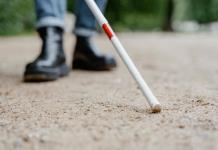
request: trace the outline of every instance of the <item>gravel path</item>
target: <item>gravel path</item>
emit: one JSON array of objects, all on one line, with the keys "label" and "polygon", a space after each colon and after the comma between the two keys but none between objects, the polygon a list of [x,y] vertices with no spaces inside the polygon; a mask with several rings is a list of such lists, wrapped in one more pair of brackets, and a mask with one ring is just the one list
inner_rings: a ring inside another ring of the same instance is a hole
[{"label": "gravel path", "polygon": [[[200,34],[194,35],[190,34],[136,33],[127,33],[119,35],[131,56],[146,80],[164,107],[162,113],[158,114],[152,114],[149,109],[147,103],[127,71],[123,64],[119,60],[119,68],[111,73],[105,72],[98,73],[94,72],[74,71],[67,77],[54,82],[35,84],[28,84],[22,83],[22,75],[25,64],[35,58],[38,53],[40,42],[37,36],[0,38],[0,150],[70,150],[72,149],[77,150],[81,149],[92,150],[143,150],[147,149],[162,150],[218,150],[218,144],[218,35]],[[107,52],[113,52],[118,57],[111,45],[104,36],[97,36],[96,41],[101,49]],[[70,62],[73,45],[75,39],[67,34],[65,46],[69,64]]]}]

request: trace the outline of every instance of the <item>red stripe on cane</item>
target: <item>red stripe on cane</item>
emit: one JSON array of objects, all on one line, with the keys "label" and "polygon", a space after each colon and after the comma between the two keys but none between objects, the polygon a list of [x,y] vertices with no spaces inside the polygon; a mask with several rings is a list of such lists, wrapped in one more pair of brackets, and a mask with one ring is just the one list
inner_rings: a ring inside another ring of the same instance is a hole
[{"label": "red stripe on cane", "polygon": [[113,36],[113,33],[109,26],[107,24],[103,24],[102,27],[103,29],[107,35],[110,40]]}]

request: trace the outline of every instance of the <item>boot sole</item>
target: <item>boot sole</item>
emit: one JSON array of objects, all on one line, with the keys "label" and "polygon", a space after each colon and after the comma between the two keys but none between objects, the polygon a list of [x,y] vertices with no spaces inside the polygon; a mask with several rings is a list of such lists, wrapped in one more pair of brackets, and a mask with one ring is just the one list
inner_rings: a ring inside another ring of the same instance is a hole
[{"label": "boot sole", "polygon": [[60,66],[55,68],[49,69],[43,69],[39,70],[35,69],[37,70],[26,71],[24,75],[24,82],[41,82],[52,81],[57,80],[57,79],[68,75],[70,70],[68,66],[65,64],[64,64]]},{"label": "boot sole", "polygon": [[116,64],[109,64],[102,66],[103,65],[93,64],[92,65],[82,60],[74,60],[73,62],[72,69],[75,70],[81,70],[96,71],[109,71],[115,68],[116,66]]}]

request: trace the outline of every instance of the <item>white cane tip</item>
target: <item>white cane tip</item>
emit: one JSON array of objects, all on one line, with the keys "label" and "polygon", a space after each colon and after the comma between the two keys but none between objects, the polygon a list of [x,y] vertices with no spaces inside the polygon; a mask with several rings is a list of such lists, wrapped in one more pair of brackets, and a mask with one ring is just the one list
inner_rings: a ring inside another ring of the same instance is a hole
[{"label": "white cane tip", "polygon": [[151,107],[153,108],[151,108],[153,113],[160,113],[161,111],[161,105],[160,104],[156,104]]}]

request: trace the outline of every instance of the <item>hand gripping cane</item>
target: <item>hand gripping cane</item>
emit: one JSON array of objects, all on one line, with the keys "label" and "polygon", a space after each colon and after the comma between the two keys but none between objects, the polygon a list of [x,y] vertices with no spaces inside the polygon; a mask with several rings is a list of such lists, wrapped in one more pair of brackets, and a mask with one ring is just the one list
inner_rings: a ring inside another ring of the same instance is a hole
[{"label": "hand gripping cane", "polygon": [[146,98],[151,108],[152,112],[156,113],[161,111],[161,106],[160,104],[144,80],[134,64],[129,56],[121,43],[116,35],[113,31],[108,22],[96,4],[94,0],[85,0],[85,1],[99,24],[105,32],[112,43],[114,47],[123,61],[127,67],[133,78],[135,79],[139,86],[143,94]]}]

